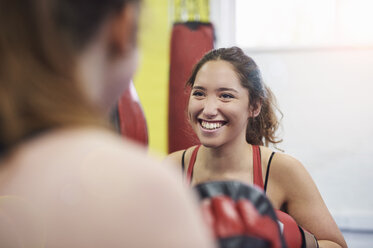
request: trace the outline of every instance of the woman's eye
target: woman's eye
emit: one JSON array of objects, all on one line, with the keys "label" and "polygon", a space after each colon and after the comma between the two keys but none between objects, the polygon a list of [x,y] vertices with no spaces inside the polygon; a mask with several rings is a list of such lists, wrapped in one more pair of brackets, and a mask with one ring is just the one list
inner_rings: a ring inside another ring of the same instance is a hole
[{"label": "woman's eye", "polygon": [[221,95],[221,98],[226,99],[230,99],[235,97],[233,95],[224,93],[224,94]]},{"label": "woman's eye", "polygon": [[194,96],[195,96],[199,97],[204,95],[203,92],[197,91],[195,91],[191,94]]}]

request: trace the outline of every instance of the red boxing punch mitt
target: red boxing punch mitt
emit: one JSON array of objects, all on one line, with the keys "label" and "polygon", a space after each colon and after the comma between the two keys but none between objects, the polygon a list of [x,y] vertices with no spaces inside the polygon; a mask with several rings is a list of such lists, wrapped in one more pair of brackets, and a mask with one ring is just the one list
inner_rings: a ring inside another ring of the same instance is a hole
[{"label": "red boxing punch mitt", "polygon": [[248,248],[253,247],[258,248],[262,247],[281,248],[286,247],[275,212],[269,200],[262,191],[246,184],[235,181],[217,181],[199,184],[194,187],[201,199],[201,207],[203,216],[206,222],[214,234],[221,248]]}]

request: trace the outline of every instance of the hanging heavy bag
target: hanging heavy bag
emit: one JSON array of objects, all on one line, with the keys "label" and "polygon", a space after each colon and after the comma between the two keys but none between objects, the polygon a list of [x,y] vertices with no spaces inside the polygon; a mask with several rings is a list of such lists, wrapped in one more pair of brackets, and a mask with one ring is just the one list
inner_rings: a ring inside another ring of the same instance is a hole
[{"label": "hanging heavy bag", "polygon": [[194,65],[204,54],[212,49],[214,40],[213,27],[211,23],[191,22],[187,22],[183,23],[174,23],[171,36],[170,65],[169,92],[168,115],[168,152],[171,153],[175,151],[185,149],[198,143],[198,139],[194,133],[188,122],[185,110],[189,96],[189,92],[186,90],[185,85]]},{"label": "hanging heavy bag", "polygon": [[135,88],[132,81],[129,86],[123,93],[111,115],[112,122],[115,126],[117,130],[122,136],[127,138],[140,144],[146,146],[148,145],[148,134],[146,120],[142,107],[140,102]]}]

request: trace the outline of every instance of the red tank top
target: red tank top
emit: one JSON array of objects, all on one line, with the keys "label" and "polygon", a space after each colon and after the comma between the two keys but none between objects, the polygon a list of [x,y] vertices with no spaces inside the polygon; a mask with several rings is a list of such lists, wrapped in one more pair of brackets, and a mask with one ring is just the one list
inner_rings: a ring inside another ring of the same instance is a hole
[{"label": "red tank top", "polygon": [[[302,247],[302,235],[297,224],[291,216],[279,210],[276,210],[277,217],[282,224],[282,230],[284,238],[288,248],[298,248]],[[253,184],[259,187],[264,190],[263,178],[262,173],[261,159],[260,148],[256,145],[252,145],[253,155]],[[189,164],[186,176],[187,182],[190,185],[193,174],[193,170],[196,159],[197,154],[199,149],[201,145],[198,145],[193,151]]]},{"label": "red tank top", "polygon": [[[264,186],[262,174],[261,159],[259,146],[255,145],[252,145],[253,155],[253,183],[259,187],[264,190]],[[201,145],[197,145],[194,149],[190,160],[186,177],[187,179],[188,184],[190,184],[192,178],[194,165],[195,163],[197,154],[199,149]]]}]

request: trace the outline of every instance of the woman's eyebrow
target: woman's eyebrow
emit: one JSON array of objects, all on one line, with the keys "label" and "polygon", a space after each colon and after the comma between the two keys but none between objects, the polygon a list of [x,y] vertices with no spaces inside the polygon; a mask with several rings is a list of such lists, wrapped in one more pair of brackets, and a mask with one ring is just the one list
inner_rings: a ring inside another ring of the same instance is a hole
[{"label": "woman's eyebrow", "polygon": [[[232,91],[236,93],[238,93],[238,91],[237,90],[233,88],[222,87],[215,90],[218,92],[227,91]],[[201,86],[193,86],[194,91],[195,90],[197,89],[201,90],[205,90],[207,89]]]},{"label": "woman's eyebrow", "polygon": [[205,88],[201,86],[193,86],[193,89],[196,89],[205,90]]},{"label": "woman's eyebrow", "polygon": [[220,88],[219,88],[215,91],[220,91],[218,92],[223,91],[232,91],[237,93],[239,92],[235,89],[233,88],[229,88],[224,87]]}]

